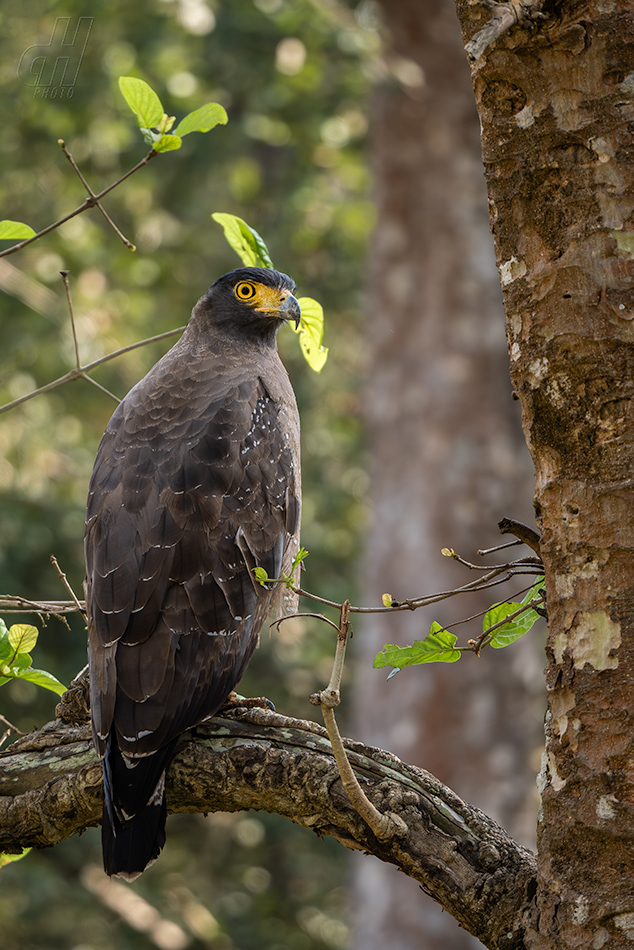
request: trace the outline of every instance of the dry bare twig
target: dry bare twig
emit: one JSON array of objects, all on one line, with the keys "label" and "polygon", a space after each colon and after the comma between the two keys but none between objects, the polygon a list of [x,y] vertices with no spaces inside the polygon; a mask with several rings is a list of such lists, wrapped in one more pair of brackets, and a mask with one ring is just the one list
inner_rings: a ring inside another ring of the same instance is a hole
[{"label": "dry bare twig", "polygon": [[[66,374],[0,407],[0,414],[8,411],[35,397],[50,391],[76,379],[84,379],[117,402],[121,400],[103,386],[87,375],[88,371],[112,359],[138,348],[183,332],[184,327],[177,328],[119,349],[86,365],[81,364],[67,270],[61,272],[68,304],[75,348],[76,366]],[[97,207],[124,244],[134,251],[136,247],[121,232],[100,204],[101,200],[160,153],[151,150],[139,163],[98,194],[94,193],[72,157],[63,140],[59,139],[58,144],[87,191],[88,197],[81,206],[31,237],[20,242],[0,252],[0,258],[10,255],[37,241],[69,220],[93,207]]]},{"label": "dry bare twig", "polygon": [[349,616],[351,604],[346,599],[341,608],[339,626],[337,632],[336,650],[330,682],[325,689],[310,696],[311,704],[320,706],[340,776],[351,803],[357,812],[369,826],[379,840],[387,840],[397,835],[407,834],[408,828],[402,818],[395,814],[381,813],[365,794],[350,764],[337,724],[334,709],[340,702],[340,691],[347,641],[350,630]]},{"label": "dry bare twig", "polygon": [[[0,258],[8,256],[35,242],[73,218],[91,208],[96,207],[103,198],[144,166],[159,153],[152,149],[140,162],[113,183],[96,195],[92,193],[87,184],[89,195],[82,204],[76,209],[34,235],[0,252]],[[61,139],[57,142],[65,150],[65,143]]]},{"label": "dry bare twig", "polygon": [[57,141],[63,152],[85,188],[90,198],[95,199],[94,206],[98,208],[104,218],[112,228],[125,246],[135,252],[136,246],[125,237],[107,213],[90,187],[66,146],[64,140],[60,139]]},{"label": "dry bare twig", "polygon": [[81,613],[85,620],[87,619],[85,605],[82,606],[67,578],[67,576],[61,569],[55,556],[51,554],[50,558],[51,562],[56,570],[62,582],[70,594],[77,609],[77,611]]},{"label": "dry bare twig", "polygon": [[[183,332],[186,327],[182,326],[129,345],[97,359],[85,365],[73,369],[59,378],[0,407],[0,415],[33,398],[76,379],[86,378],[86,373],[94,368],[133,350],[167,338]],[[94,384],[94,379],[89,381]]]}]

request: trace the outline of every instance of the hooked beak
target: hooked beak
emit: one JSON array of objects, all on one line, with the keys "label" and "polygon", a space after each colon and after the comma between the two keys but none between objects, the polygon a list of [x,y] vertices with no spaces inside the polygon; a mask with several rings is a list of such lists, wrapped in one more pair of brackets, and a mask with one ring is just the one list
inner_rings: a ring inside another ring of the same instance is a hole
[{"label": "hooked beak", "polygon": [[279,308],[279,316],[283,319],[294,322],[296,330],[299,329],[301,318],[301,308],[297,299],[291,294],[289,294]]}]

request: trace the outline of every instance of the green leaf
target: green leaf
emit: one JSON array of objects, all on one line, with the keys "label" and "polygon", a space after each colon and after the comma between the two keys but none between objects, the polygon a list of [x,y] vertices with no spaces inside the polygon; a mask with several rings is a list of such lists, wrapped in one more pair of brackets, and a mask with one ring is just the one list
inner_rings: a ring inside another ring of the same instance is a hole
[{"label": "green leaf", "polygon": [[15,652],[9,641],[8,632],[5,625],[1,624],[4,629],[0,628],[0,666],[7,660],[13,657]]},{"label": "green leaf", "polygon": [[26,653],[18,653],[11,665],[11,672],[20,678],[23,671],[28,670],[32,664],[32,658],[30,654]]},{"label": "green leaf", "polygon": [[298,567],[309,554],[310,552],[306,549],[301,546],[298,552],[293,561],[291,568],[291,574]]},{"label": "green leaf", "polygon": [[152,142],[152,146],[155,152],[162,152],[179,149],[182,144],[182,140],[178,135],[172,134],[163,134]]},{"label": "green leaf", "polygon": [[324,317],[323,308],[319,302],[310,297],[302,297],[298,299],[301,309],[301,320],[299,328],[291,327],[300,337],[300,346],[303,354],[310,367],[316,372],[320,372],[326,362],[329,350],[321,345],[323,337],[324,323]]},{"label": "green leaf", "polygon": [[491,606],[483,618],[483,631],[505,619],[508,615],[518,610],[522,605],[518,602],[504,602],[498,603]]},{"label": "green leaf", "polygon": [[220,104],[214,103],[208,103],[185,116],[179,123],[175,130],[175,134],[182,137],[193,132],[207,132],[219,124],[226,124],[228,120],[227,112]]},{"label": "green leaf", "polygon": [[273,266],[267,247],[261,236],[240,217],[226,213],[213,213],[211,218],[223,227],[225,237],[230,246],[235,250],[245,266],[255,267],[272,268]]},{"label": "green leaf", "polygon": [[20,672],[19,678],[33,683],[40,686],[48,689],[60,695],[66,691],[67,687],[65,686],[51,674],[45,671],[31,668]]},{"label": "green leaf", "polygon": [[284,582],[287,589],[292,589],[296,582],[295,573],[297,569],[309,554],[308,550],[302,547],[301,546],[291,565],[290,570],[288,575],[282,574],[280,579]]},{"label": "green leaf", "polygon": [[9,854],[0,852],[0,868],[1,868],[8,864],[19,860],[24,857],[30,852],[31,848],[24,848],[23,851],[17,854]]},{"label": "green leaf", "polygon": [[264,568],[260,567],[253,568],[256,579],[261,586],[265,587],[270,580],[268,576],[267,572]]},{"label": "green leaf", "polygon": [[119,88],[131,110],[136,114],[139,127],[147,129],[158,126],[162,119],[165,111],[159,97],[149,85],[140,79],[129,77],[119,77]]},{"label": "green leaf", "polygon": [[8,219],[0,221],[0,239],[5,240],[12,239],[22,240],[34,237],[36,233],[29,225],[19,222]]},{"label": "green leaf", "polygon": [[[509,645],[530,631],[536,622],[541,619],[539,614],[531,607],[493,632],[490,644],[493,648],[500,649]],[[528,592],[520,603],[509,602],[493,605],[483,619],[483,630],[486,630],[523,606],[540,597],[540,591],[545,583],[542,576]]]},{"label": "green leaf", "polygon": [[13,624],[8,632],[8,638],[11,646],[16,654],[28,654],[37,643],[39,632],[37,628],[31,625],[25,624]]},{"label": "green leaf", "polygon": [[434,621],[427,637],[423,640],[416,641],[410,646],[402,647],[392,644],[387,644],[375,658],[373,664],[373,668],[381,668],[391,666],[396,668],[390,675],[407,666],[433,662],[456,662],[460,657],[460,651],[454,649],[457,637],[444,629],[438,622]]}]

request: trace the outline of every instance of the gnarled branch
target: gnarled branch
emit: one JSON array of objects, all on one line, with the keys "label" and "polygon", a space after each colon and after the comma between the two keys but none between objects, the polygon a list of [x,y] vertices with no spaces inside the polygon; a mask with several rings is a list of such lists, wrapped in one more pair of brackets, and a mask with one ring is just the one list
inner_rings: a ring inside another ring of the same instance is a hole
[{"label": "gnarled branch", "polygon": [[[233,811],[252,808],[278,813],[321,835],[331,834],[347,847],[367,851],[410,875],[468,930],[490,947],[500,947],[503,935],[514,934],[521,939],[522,921],[535,872],[534,856],[516,843],[486,815],[469,806],[427,772],[402,763],[393,754],[344,739],[349,761],[368,798],[378,810],[396,815],[407,828],[405,834],[380,841],[351,805],[341,782],[326,731],[315,723],[288,718],[264,709],[239,709],[205,723],[185,735],[168,774],[168,807],[170,812]],[[93,749],[89,724],[57,720],[16,742],[0,756],[0,850],[15,852],[28,846],[41,848],[52,845],[100,821],[102,793],[100,763]]]}]

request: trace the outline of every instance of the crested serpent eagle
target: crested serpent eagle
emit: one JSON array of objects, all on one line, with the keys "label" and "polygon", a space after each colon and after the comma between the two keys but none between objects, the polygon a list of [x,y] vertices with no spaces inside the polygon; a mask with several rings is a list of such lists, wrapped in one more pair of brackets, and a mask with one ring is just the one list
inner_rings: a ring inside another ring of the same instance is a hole
[{"label": "crested serpent eagle", "polygon": [[92,728],[95,745],[103,760],[104,794],[102,837],[105,872],[132,880],[157,858],[165,842],[165,775],[181,733],[216,713],[241,678],[258,641],[259,631],[282,586],[258,584],[252,569],[262,566],[270,579],[289,571],[298,548],[300,509],[299,419],[292,387],[277,352],[276,333],[285,320],[300,321],[300,309],[290,277],[271,269],[241,268],[223,275],[197,303],[181,339],[123,399],[107,426],[97,454],[89,490],[85,539]]}]

